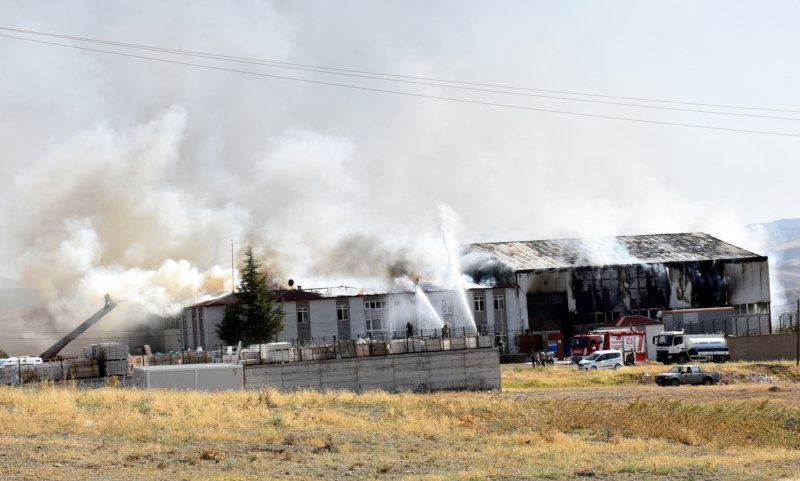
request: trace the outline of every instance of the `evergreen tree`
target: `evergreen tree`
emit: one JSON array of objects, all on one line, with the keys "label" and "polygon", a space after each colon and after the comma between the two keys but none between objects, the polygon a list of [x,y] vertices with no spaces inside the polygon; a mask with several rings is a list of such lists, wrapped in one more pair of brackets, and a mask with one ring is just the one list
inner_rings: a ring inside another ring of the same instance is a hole
[{"label": "evergreen tree", "polygon": [[258,344],[275,341],[284,327],[282,305],[274,296],[268,284],[266,274],[261,274],[259,270],[262,264],[254,258],[252,248],[248,247],[245,253],[246,257],[236,301],[226,307],[224,316],[217,329],[218,336],[227,343],[232,344],[241,340],[244,345]]}]

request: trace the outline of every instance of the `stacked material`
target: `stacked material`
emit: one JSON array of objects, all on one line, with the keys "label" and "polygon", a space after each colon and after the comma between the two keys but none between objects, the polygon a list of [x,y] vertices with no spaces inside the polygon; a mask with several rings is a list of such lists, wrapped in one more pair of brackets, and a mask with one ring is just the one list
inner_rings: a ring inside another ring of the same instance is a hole
[{"label": "stacked material", "polygon": [[466,348],[466,343],[465,338],[461,337],[454,337],[449,339],[450,343],[450,350],[462,350]]},{"label": "stacked material", "polygon": [[261,364],[261,352],[257,351],[251,351],[242,353],[242,358],[239,364],[246,365],[256,365]]},{"label": "stacked material", "polygon": [[100,361],[101,372],[107,376],[116,376],[127,375],[129,372],[129,360],[128,362],[129,353],[128,346],[117,342],[109,342],[105,343],[95,344],[91,345],[94,358]]},{"label": "stacked material", "polygon": [[143,356],[139,355],[141,356],[131,356],[131,362],[132,366],[136,367],[137,366],[145,366],[149,365],[150,359],[151,356]]},{"label": "stacked material", "polygon": [[431,338],[425,339],[425,350],[429,352],[438,351],[442,351],[442,338]]},{"label": "stacked material", "polygon": [[351,340],[345,340],[343,341],[338,341],[338,353],[341,358],[351,358],[356,357],[356,346],[355,341]]},{"label": "stacked material", "polygon": [[391,354],[403,354],[409,352],[412,347],[408,343],[405,339],[395,339],[390,342],[389,350]]},{"label": "stacked material", "polygon": [[484,335],[478,337],[478,347],[481,348],[489,348],[493,347],[493,341],[492,336]]},{"label": "stacked material", "polygon": [[111,360],[128,360],[129,352],[128,346],[118,342],[106,342],[108,343],[93,344],[91,346],[93,350],[93,354],[92,358],[96,359]]},{"label": "stacked material", "polygon": [[0,385],[5,384],[18,384],[17,366],[8,366],[6,367],[0,368]]},{"label": "stacked material", "polygon": [[370,345],[365,343],[366,344],[359,344],[357,343],[355,347],[356,349],[356,356],[359,357],[369,357],[370,355]]},{"label": "stacked material", "polygon": [[188,351],[183,353],[183,364],[202,364],[211,363],[211,357],[209,352],[205,351]]},{"label": "stacked material", "polygon": [[156,354],[149,357],[148,361],[150,365],[169,365],[182,364],[181,358],[179,354]]},{"label": "stacked material", "polygon": [[40,379],[46,379],[55,381],[62,380],[64,376],[64,366],[60,363],[42,363],[44,364],[36,365],[35,368],[36,376]]},{"label": "stacked material", "polygon": [[100,376],[100,369],[95,359],[75,359],[70,362],[69,371],[70,376],[75,379],[91,378]]},{"label": "stacked material", "polygon": [[313,360],[313,349],[310,347],[302,347],[298,349],[299,356],[299,360],[302,361],[308,361]]},{"label": "stacked material", "polygon": [[126,360],[113,360],[109,361],[102,361],[104,372],[106,376],[123,376],[129,374],[130,363]]},{"label": "stacked material", "polygon": [[397,354],[423,352],[427,351],[427,345],[424,339],[409,338],[393,339],[390,344],[390,354]]},{"label": "stacked material", "polygon": [[229,364],[238,364],[239,359],[238,358],[236,354],[223,354],[222,357],[222,363]]},{"label": "stacked material", "polygon": [[334,359],[335,357],[333,346],[329,345],[324,346],[318,346],[312,348],[312,356],[313,360],[321,360]]},{"label": "stacked material", "polygon": [[389,353],[389,346],[387,342],[379,341],[375,341],[369,344],[370,348],[370,354],[373,356],[387,356]]}]

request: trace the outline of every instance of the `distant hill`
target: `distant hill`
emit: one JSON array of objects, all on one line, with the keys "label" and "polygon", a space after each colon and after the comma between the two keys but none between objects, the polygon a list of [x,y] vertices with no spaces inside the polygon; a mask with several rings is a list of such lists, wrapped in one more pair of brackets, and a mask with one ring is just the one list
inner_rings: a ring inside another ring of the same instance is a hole
[{"label": "distant hill", "polygon": [[[800,219],[784,219],[773,222],[749,225],[748,228],[761,228],[767,233],[767,253],[771,261],[771,272],[779,281],[784,292],[782,297],[790,302],[800,297]],[[781,297],[779,292],[775,292],[775,286],[772,286],[773,298]]]}]

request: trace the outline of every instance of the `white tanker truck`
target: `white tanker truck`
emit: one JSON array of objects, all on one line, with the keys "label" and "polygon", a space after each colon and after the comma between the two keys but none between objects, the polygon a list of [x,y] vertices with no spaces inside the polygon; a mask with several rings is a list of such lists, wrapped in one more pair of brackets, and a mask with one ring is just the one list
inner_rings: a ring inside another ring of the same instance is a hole
[{"label": "white tanker truck", "polygon": [[730,360],[730,355],[726,339],[720,335],[694,334],[686,334],[682,331],[667,331],[653,337],[653,342],[656,347],[656,360],[665,364],[678,363],[684,364],[690,361],[703,361],[724,362]]}]

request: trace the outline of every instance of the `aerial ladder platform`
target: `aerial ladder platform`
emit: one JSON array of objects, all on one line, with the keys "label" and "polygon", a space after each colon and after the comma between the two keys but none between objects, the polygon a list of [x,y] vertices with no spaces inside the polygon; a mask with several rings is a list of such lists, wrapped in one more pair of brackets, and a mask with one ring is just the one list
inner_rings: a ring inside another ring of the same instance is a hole
[{"label": "aerial ladder platform", "polygon": [[72,341],[96,323],[107,314],[116,307],[116,303],[111,300],[110,297],[106,296],[106,302],[103,307],[52,346],[42,353],[40,357],[46,361],[56,359],[60,351],[68,345]]}]

